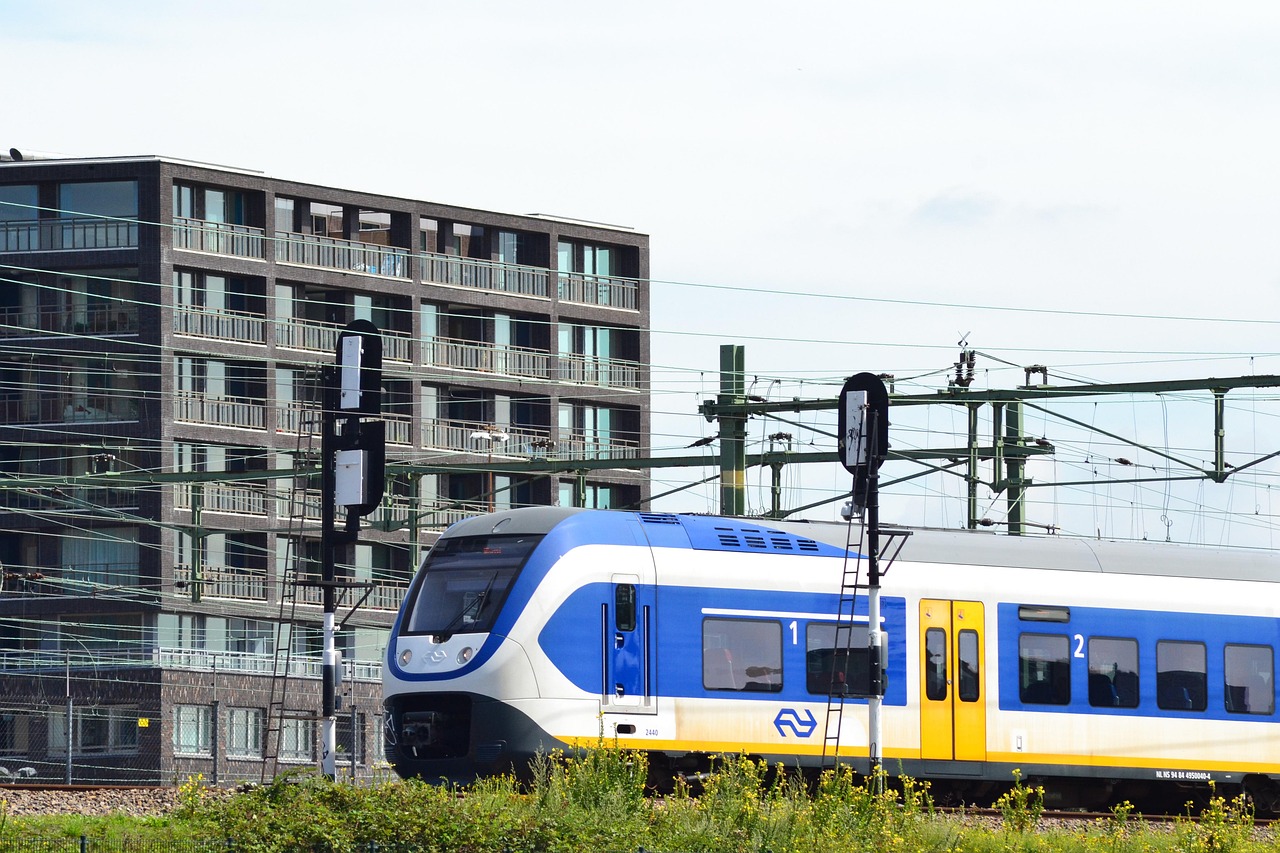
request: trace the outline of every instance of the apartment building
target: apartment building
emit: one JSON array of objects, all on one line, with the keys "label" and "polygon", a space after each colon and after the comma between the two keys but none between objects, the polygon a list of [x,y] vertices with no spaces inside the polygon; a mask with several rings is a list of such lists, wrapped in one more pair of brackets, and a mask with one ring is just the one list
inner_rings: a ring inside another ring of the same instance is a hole
[{"label": "apartment building", "polygon": [[345,773],[368,774],[381,756],[379,662],[390,621],[421,553],[444,525],[466,514],[528,503],[640,508],[649,496],[647,474],[608,468],[607,460],[646,455],[650,421],[648,237],[628,229],[536,215],[519,216],[267,178],[259,173],[155,156],[29,160],[16,151],[0,163],[0,780],[171,782],[197,773],[223,783],[317,762],[320,686],[319,492],[319,367],[333,363],[338,333],[351,320],[367,319],[381,330],[388,471],[385,496],[340,564],[339,645],[344,654],[338,765]]}]

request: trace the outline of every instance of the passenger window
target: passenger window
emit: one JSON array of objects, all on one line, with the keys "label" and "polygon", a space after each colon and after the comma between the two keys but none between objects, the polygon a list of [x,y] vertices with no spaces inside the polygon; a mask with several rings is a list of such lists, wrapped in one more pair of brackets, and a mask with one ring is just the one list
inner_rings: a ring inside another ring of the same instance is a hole
[{"label": "passenger window", "polygon": [[1273,649],[1269,646],[1226,644],[1224,651],[1224,695],[1225,709],[1231,713],[1269,715],[1274,713],[1275,705]]},{"label": "passenger window", "polygon": [[775,621],[723,619],[705,619],[703,623],[703,687],[709,690],[740,690],[777,692],[782,690],[782,624]]},{"label": "passenger window", "polygon": [[925,690],[927,699],[937,701],[946,699],[948,695],[948,658],[946,632],[940,628],[928,628],[925,635]]},{"label": "passenger window", "polygon": [[1067,705],[1070,701],[1069,639],[1066,635],[1021,634],[1019,638],[1019,699],[1027,704]]},{"label": "passenger window", "polygon": [[867,630],[866,625],[841,625],[838,631],[835,623],[808,623],[806,630],[806,691],[818,695],[868,695],[870,688],[869,655]]},{"label": "passenger window", "polygon": [[617,631],[627,632],[632,631],[636,628],[636,587],[632,584],[617,584],[615,588],[615,625]]},{"label": "passenger window", "polygon": [[1138,643],[1135,639],[1093,637],[1088,640],[1088,693],[1090,706],[1103,707],[1135,708],[1139,705],[1138,674]]},{"label": "passenger window", "polygon": [[980,697],[979,647],[977,631],[969,629],[959,631],[957,639],[958,663],[958,698],[963,702],[976,702]]},{"label": "passenger window", "polygon": [[1157,676],[1156,686],[1158,707],[1165,710],[1204,711],[1207,705],[1206,646],[1201,642],[1159,641],[1156,648]]}]

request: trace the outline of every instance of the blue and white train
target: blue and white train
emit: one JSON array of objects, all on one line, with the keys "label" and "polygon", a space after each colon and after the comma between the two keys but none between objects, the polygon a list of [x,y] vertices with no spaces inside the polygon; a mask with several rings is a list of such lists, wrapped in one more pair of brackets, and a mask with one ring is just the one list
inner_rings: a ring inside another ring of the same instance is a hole
[{"label": "blue and white train", "polygon": [[[392,632],[384,666],[386,757],[400,775],[465,782],[486,774],[524,770],[536,751],[594,742],[601,730],[625,747],[646,750],[657,771],[697,772],[716,754],[750,754],[793,767],[817,767],[833,751],[827,721],[831,686],[867,663],[835,640],[848,537],[846,524],[530,507],[470,518],[445,531],[413,581]],[[914,530],[882,579],[881,626],[887,637],[883,730],[884,767],[975,799],[1021,775],[1046,781],[1052,791],[1087,794],[1098,803],[1177,786],[1248,792],[1261,810],[1280,806],[1280,720],[1277,716],[1275,650],[1280,641],[1280,558],[1269,552],[1235,552],[1155,544],[999,536],[988,532]],[[850,698],[839,704],[839,757],[867,767],[867,704]],[[854,615],[855,648],[866,648],[866,599],[860,595]]]}]

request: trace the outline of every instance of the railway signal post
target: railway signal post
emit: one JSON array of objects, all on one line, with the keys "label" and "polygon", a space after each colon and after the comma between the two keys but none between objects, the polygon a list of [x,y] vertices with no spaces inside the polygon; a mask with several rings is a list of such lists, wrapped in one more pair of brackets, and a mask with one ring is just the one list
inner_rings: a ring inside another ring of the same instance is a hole
[{"label": "railway signal post", "polygon": [[882,381],[875,375],[863,372],[848,378],[840,394],[838,414],[840,461],[853,476],[852,499],[854,511],[866,517],[868,580],[868,662],[870,670],[870,695],[868,699],[868,745],[871,776],[879,786],[883,780],[879,772],[883,754],[882,700],[884,693],[884,636],[880,628],[880,599],[878,488],[878,470],[888,452],[888,393]]},{"label": "railway signal post", "polygon": [[[322,727],[321,772],[332,779],[336,778],[336,720],[341,660],[335,641],[336,589],[339,585],[335,569],[337,549],[353,543],[358,539],[359,518],[375,510],[383,495],[385,458],[385,423],[377,417],[381,411],[381,372],[382,344],[379,329],[367,320],[355,320],[339,334],[335,365],[325,367],[322,373],[323,399],[321,446],[321,582],[323,597]],[[337,506],[347,509],[344,528],[339,532],[336,525]]]}]

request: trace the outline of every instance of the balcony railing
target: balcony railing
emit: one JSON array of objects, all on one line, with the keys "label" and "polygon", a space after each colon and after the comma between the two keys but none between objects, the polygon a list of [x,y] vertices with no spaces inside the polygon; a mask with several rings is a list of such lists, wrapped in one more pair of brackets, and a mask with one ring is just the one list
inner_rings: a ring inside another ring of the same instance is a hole
[{"label": "balcony railing", "polygon": [[133,248],[138,245],[138,222],[134,221],[86,217],[0,222],[0,253],[93,249]]},{"label": "balcony railing", "polygon": [[530,348],[511,346],[502,346],[445,338],[435,338],[428,343],[429,363],[435,366],[502,375],[546,379],[550,377],[550,356],[547,352]]},{"label": "balcony railing", "polygon": [[98,488],[61,486],[56,491],[44,488],[14,489],[0,490],[0,509],[73,509],[77,510],[94,509],[110,509],[137,508],[140,499],[133,488]]},{"label": "balcony railing", "polygon": [[[267,601],[267,579],[264,571],[224,566],[203,566],[200,579],[202,595],[206,597],[254,601]],[[187,564],[174,564],[174,576],[178,579],[191,579],[191,566]]]},{"label": "balcony railing", "polygon": [[563,381],[605,387],[632,389],[639,389],[640,381],[640,365],[635,362],[563,353],[557,357],[557,378]]},{"label": "balcony railing", "polygon": [[263,229],[242,225],[179,217],[174,217],[173,238],[173,248],[258,259],[263,257]]},{"label": "balcony railing", "polygon": [[[291,320],[276,320],[275,325],[276,344],[280,347],[311,352],[331,354],[335,351],[338,337],[345,326],[333,323],[295,319]],[[411,338],[406,335],[383,330],[381,334],[383,345],[383,360],[411,363]]]},{"label": "balcony railing", "polygon": [[424,281],[518,295],[548,298],[549,269],[502,263],[440,254],[428,253],[419,255]]},{"label": "balcony railing", "polygon": [[136,305],[119,306],[96,304],[77,309],[27,309],[12,307],[0,309],[0,337],[25,337],[64,334],[120,334],[137,333],[138,325]]},{"label": "balcony railing", "polygon": [[[276,410],[276,432],[320,436],[320,412],[312,407],[306,407],[295,404],[279,405]],[[384,422],[385,438],[386,442],[392,444],[411,445],[413,441],[412,420],[411,416],[383,413],[378,417]]]},{"label": "balcony railing", "polygon": [[263,316],[223,309],[208,309],[189,306],[176,306],[173,312],[174,333],[178,335],[265,345],[266,320]]},{"label": "balcony railing", "polygon": [[556,447],[557,458],[566,459],[629,459],[639,457],[639,447],[638,442],[612,437],[587,436],[580,433],[562,433]]},{"label": "balcony railing", "polygon": [[578,273],[559,272],[558,277],[558,296],[560,300],[577,303],[613,307],[636,311],[638,303],[638,287],[634,280]]},{"label": "balcony railing", "polygon": [[[408,582],[399,582],[380,580],[372,582],[372,588],[367,590],[369,594],[361,606],[373,609],[394,611],[399,609],[408,587]],[[295,600],[299,603],[320,606],[323,602],[323,591],[320,587],[300,584],[285,589],[283,595],[286,602]],[[366,587],[353,587],[338,592],[344,606],[353,604],[365,595]],[[361,581],[350,581],[357,584]]]},{"label": "balcony railing", "polygon": [[[265,516],[267,512],[267,486],[259,483],[240,484],[232,483],[206,483],[199,486],[202,492],[201,507],[203,511],[250,516]],[[196,487],[191,484],[177,484],[174,489],[174,505],[176,509],[191,510],[194,506],[194,492]]]},{"label": "balcony railing", "polygon": [[0,423],[9,425],[28,424],[92,423],[137,420],[138,414],[137,389],[122,389],[113,393],[89,396],[54,393],[31,395],[21,398],[0,399]]},{"label": "balcony railing", "polygon": [[260,400],[234,397],[212,397],[197,392],[177,391],[174,396],[174,420],[217,426],[236,427],[261,430],[265,428],[266,407]]},{"label": "balcony railing", "polygon": [[277,262],[287,263],[399,278],[408,278],[408,251],[403,248],[378,246],[350,240],[291,232],[280,232],[275,241]]},{"label": "balcony railing", "polygon": [[550,432],[547,428],[524,426],[502,426],[500,431],[508,437],[503,441],[490,441],[471,437],[477,433],[491,434],[495,432],[491,424],[486,424],[460,421],[423,419],[423,445],[430,448],[474,453],[480,455],[488,455],[491,443],[493,456],[532,455],[546,455],[546,451],[541,449],[549,446]]}]

